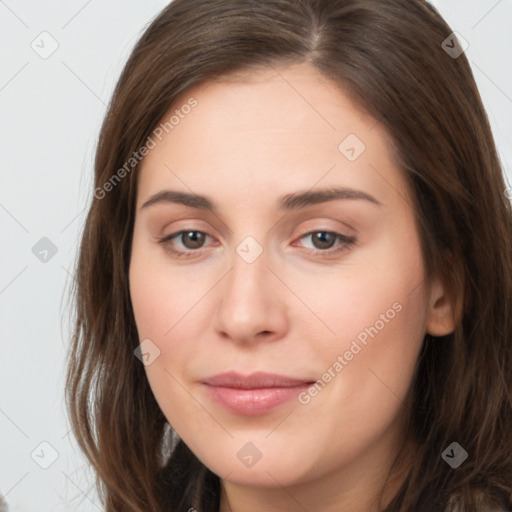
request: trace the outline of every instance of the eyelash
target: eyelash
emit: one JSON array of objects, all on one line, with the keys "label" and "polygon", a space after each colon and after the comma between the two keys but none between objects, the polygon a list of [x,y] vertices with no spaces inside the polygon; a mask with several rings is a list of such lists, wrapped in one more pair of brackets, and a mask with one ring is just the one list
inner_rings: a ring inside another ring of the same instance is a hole
[{"label": "eyelash", "polygon": [[[326,233],[334,236],[342,242],[341,244],[332,248],[321,250],[310,249],[307,251],[315,256],[329,257],[347,250],[356,243],[356,238],[343,235],[334,231],[319,230],[315,231],[311,231],[299,237],[299,240],[317,233]],[[202,233],[209,237],[206,232],[192,229],[187,230],[181,230],[159,239],[158,242],[163,245],[165,250],[169,252],[176,258],[190,258],[204,253],[204,250],[198,249],[190,249],[186,251],[175,250],[170,244],[171,240],[185,233]]]}]

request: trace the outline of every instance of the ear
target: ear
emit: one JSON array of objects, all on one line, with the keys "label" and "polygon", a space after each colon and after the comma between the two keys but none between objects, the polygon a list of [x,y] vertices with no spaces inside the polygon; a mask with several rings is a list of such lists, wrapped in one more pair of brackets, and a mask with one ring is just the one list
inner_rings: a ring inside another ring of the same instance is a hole
[{"label": "ear", "polygon": [[447,335],[454,331],[460,314],[460,305],[453,302],[449,297],[443,284],[439,278],[435,278],[431,283],[429,302],[429,307],[426,328],[427,333],[436,337]]}]

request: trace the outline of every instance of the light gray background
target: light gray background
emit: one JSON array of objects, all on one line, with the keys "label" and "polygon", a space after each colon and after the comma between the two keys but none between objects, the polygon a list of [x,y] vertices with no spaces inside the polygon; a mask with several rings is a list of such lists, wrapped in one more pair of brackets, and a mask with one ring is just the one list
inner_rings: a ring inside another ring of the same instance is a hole
[{"label": "light gray background", "polygon": [[[0,0],[0,100],[1,104],[0,169],[1,174],[0,209],[2,256],[0,271],[1,347],[0,390],[0,492],[5,495],[11,512],[61,511],[97,511],[101,508],[93,487],[93,478],[71,435],[63,401],[65,357],[70,329],[67,315],[66,296],[86,209],[92,196],[92,163],[99,128],[114,85],[135,42],[149,22],[168,2],[163,0],[142,1],[96,0],[51,1],[47,2]],[[512,169],[512,0],[435,0],[434,4],[452,27],[469,42],[468,56],[488,112],[509,183]],[[48,237],[57,248],[57,253],[46,262],[40,261],[31,249],[42,237]],[[57,50],[44,60],[31,47],[33,40],[42,50],[51,48],[51,39],[39,35],[46,30],[58,44]],[[37,465],[51,462],[52,450],[40,442],[48,442],[59,455],[47,470]]]}]

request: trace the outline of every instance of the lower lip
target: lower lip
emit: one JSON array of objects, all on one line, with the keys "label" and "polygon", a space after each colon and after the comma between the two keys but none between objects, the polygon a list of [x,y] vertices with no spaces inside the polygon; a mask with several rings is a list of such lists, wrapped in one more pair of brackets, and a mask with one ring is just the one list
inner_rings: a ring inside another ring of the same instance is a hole
[{"label": "lower lip", "polygon": [[311,384],[296,385],[298,386],[248,389],[233,388],[205,385],[207,391],[214,400],[230,411],[242,415],[253,416],[266,413],[287,402],[295,398],[302,392],[309,388]]}]

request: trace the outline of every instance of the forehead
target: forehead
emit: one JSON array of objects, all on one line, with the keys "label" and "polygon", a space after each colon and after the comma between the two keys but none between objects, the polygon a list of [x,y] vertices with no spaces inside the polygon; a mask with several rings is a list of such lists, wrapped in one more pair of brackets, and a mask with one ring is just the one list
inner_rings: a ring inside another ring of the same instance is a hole
[{"label": "forehead", "polygon": [[[139,203],[147,196],[166,186],[216,191],[225,196],[261,192],[265,197],[275,188],[295,190],[314,187],[320,180],[322,185],[341,184],[359,186],[388,196],[392,187],[406,193],[400,174],[391,157],[389,139],[382,126],[349,99],[343,90],[306,63],[280,68],[269,68],[240,72],[191,87],[178,96],[169,110],[162,118],[161,140],[155,139],[156,145],[144,159],[139,170]],[[174,123],[168,122],[174,115]]]}]

